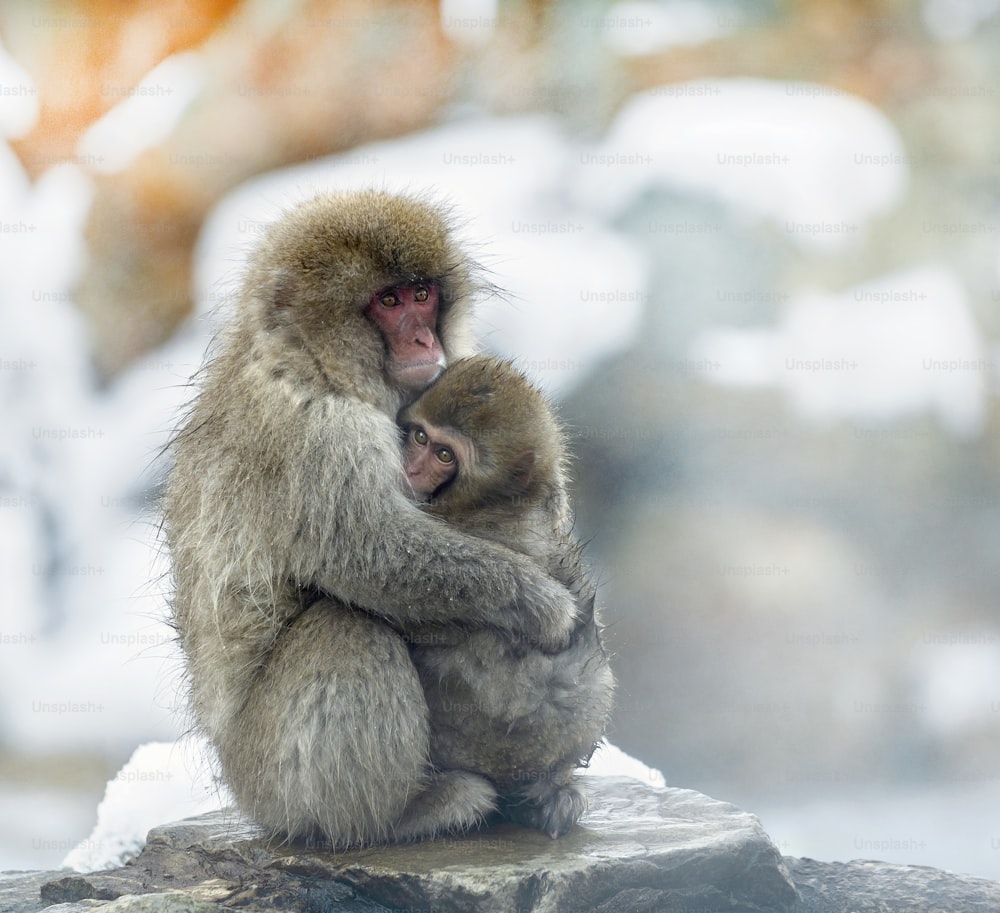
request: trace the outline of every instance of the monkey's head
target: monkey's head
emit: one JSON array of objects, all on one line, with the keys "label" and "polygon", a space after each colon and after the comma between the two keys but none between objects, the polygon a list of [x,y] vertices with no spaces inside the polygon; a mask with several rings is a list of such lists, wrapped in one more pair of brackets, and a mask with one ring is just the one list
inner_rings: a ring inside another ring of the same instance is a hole
[{"label": "monkey's head", "polygon": [[324,194],[295,208],[271,227],[253,260],[247,280],[250,316],[282,350],[286,360],[308,359],[333,389],[378,402],[386,401],[385,391],[371,388],[378,380],[404,402],[436,378],[448,362],[471,352],[468,318],[477,267],[457,247],[447,211],[422,200],[372,190]]},{"label": "monkey's head", "polygon": [[406,432],[404,467],[413,491],[420,499],[433,499],[435,511],[450,519],[485,508],[515,503],[521,509],[543,504],[548,497],[562,489],[563,433],[543,394],[508,362],[482,355],[455,362],[413,403],[401,412],[398,420]]}]

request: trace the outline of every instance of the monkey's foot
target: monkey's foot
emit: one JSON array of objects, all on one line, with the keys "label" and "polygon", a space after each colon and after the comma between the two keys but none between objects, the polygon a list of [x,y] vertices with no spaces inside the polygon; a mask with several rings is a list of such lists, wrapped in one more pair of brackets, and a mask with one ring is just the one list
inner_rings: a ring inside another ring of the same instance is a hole
[{"label": "monkey's foot", "polygon": [[482,824],[490,813],[496,809],[497,797],[494,786],[485,777],[466,771],[453,770],[435,773],[427,789],[410,802],[402,816],[393,829],[394,839],[401,841],[412,840],[447,832],[466,831]]},{"label": "monkey's foot", "polygon": [[550,784],[538,784],[533,788],[505,801],[502,810],[504,817],[523,826],[538,829],[555,839],[566,833],[580,818],[586,807],[585,798],[576,786],[569,784],[554,785]]}]

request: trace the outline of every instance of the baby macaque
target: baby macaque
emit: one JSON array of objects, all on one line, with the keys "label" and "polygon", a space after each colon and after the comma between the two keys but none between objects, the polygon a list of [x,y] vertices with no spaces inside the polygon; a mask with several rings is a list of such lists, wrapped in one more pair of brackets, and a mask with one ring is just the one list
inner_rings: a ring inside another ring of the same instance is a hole
[{"label": "baby macaque", "polygon": [[565,474],[566,450],[563,432],[543,395],[511,364],[485,355],[457,361],[399,417],[406,434],[404,464],[407,483],[426,511],[469,534],[490,539],[533,558],[545,572],[564,583],[577,600],[577,625],[568,648],[558,653],[544,652],[538,644],[496,628],[472,629],[456,624],[412,627],[405,630],[431,713],[431,760],[440,770],[463,770],[481,774],[496,784],[503,816],[558,838],[583,814],[584,800],[574,781],[574,768],[586,763],[603,735],[612,704],[613,679],[594,614],[595,590],[582,565],[579,545],[573,540]]}]

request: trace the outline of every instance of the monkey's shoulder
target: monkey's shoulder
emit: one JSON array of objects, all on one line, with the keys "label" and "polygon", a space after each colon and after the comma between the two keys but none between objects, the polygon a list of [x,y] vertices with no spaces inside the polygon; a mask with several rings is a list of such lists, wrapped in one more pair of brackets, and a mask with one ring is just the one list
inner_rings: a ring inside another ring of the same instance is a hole
[{"label": "monkey's shoulder", "polygon": [[393,419],[362,396],[345,396],[336,386],[319,384],[279,357],[269,358],[238,357],[228,351],[213,362],[178,439],[198,439],[198,447],[208,439],[226,441],[243,439],[251,445],[270,446],[277,440],[296,450],[313,442],[328,445],[330,454],[343,453],[342,440],[363,441],[369,449],[392,452],[394,459],[398,459],[399,433]]}]

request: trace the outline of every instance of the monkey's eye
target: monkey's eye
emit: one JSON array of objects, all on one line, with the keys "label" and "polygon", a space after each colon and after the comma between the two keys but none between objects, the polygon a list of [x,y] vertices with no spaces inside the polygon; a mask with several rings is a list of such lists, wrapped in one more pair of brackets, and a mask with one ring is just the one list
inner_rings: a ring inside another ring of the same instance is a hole
[{"label": "monkey's eye", "polygon": [[411,432],[412,439],[419,445],[423,446],[427,444],[429,440],[427,433],[422,428],[416,427]]},{"label": "monkey's eye", "polygon": [[416,286],[414,293],[414,300],[418,302],[424,302],[428,300],[429,296],[429,290],[423,286]]},{"label": "monkey's eye", "polygon": [[393,308],[399,305],[399,299],[397,295],[394,291],[385,291],[379,297],[379,301],[382,306],[388,308]]},{"label": "monkey's eye", "polygon": [[441,448],[436,451],[436,456],[439,462],[448,465],[452,464],[455,460],[455,455],[449,448]]}]

